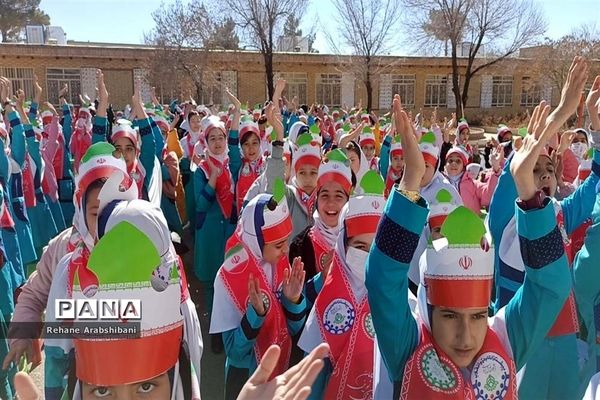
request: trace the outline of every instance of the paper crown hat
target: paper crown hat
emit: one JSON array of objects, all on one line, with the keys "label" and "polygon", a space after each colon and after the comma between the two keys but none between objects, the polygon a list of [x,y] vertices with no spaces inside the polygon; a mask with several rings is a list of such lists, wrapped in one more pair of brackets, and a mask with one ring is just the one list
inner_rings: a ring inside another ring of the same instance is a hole
[{"label": "paper crown hat", "polygon": [[431,230],[438,227],[441,227],[449,214],[459,206],[459,204],[447,189],[440,189],[433,200],[429,205],[430,211],[429,210],[428,222]]},{"label": "paper crown hat", "polygon": [[480,307],[489,307],[493,278],[494,253],[491,247],[491,240],[483,222],[473,211],[463,206],[459,206],[448,215],[441,228],[441,234],[445,237],[435,241],[429,245],[421,260],[422,275],[427,294],[427,303],[436,306],[461,308]]},{"label": "paper crown hat", "polygon": [[317,187],[319,190],[326,182],[335,182],[341,185],[345,193],[349,195],[352,188],[352,173],[350,167],[350,161],[342,150],[336,149],[327,153],[325,157],[326,162],[319,165]]},{"label": "paper crown hat", "polygon": [[123,158],[117,158],[112,155],[117,150],[111,144],[104,142],[99,142],[90,146],[83,156],[78,170],[78,174],[75,176],[76,192],[76,197],[77,201],[81,200],[81,196],[86,192],[88,186],[96,180],[103,178],[107,179],[116,171],[121,171],[128,176],[126,163]]},{"label": "paper crown hat", "polygon": [[[72,288],[72,299],[120,300],[127,301],[129,317],[140,316],[140,337],[132,338],[101,336],[81,336],[74,339],[77,378],[86,383],[103,386],[125,385],[150,379],[169,371],[177,362],[183,335],[183,318],[180,311],[181,296],[180,275],[173,257],[164,265],[162,255],[170,250],[170,236],[166,221],[160,210],[144,200],[120,201],[109,214],[105,234],[95,246],[88,260],[87,268],[79,267],[74,273]],[[117,319],[115,324],[124,323],[123,319]],[[137,305],[130,300],[140,301]]]},{"label": "paper crown hat", "polygon": [[262,251],[266,243],[274,243],[285,239],[289,237],[292,231],[292,222],[285,195],[285,185],[281,179],[277,179],[275,182],[272,195],[268,194],[261,194],[253,198],[243,209],[240,219],[241,227],[245,234],[255,237]]},{"label": "paper crown hat", "polygon": [[512,133],[511,129],[508,126],[502,125],[498,127],[497,132],[497,137],[498,141],[502,141],[501,140],[506,133]]},{"label": "paper crown hat", "polygon": [[421,137],[419,145],[422,154],[426,163],[435,166],[437,163],[439,156],[439,148],[435,145],[436,141],[435,133],[431,132],[427,132]]},{"label": "paper crown hat", "polygon": [[309,131],[309,126],[304,123],[300,121],[298,121],[293,124],[292,125],[289,130],[289,134],[288,138],[292,144],[292,145],[296,146],[298,137],[302,134],[304,133],[308,133]]},{"label": "paper crown hat", "polygon": [[390,158],[397,156],[402,156],[403,154],[403,150],[401,140],[399,134],[392,139],[392,142],[390,148]]},{"label": "paper crown hat", "polygon": [[260,139],[260,131],[258,125],[252,118],[248,116],[243,116],[240,122],[239,129],[239,137],[241,141],[246,135],[252,133],[256,134]]},{"label": "paper crown hat", "polygon": [[451,155],[457,155],[461,160],[464,166],[468,165],[469,156],[468,152],[461,146],[453,146],[448,152],[446,155],[446,160],[448,160]]},{"label": "paper crown hat", "polygon": [[362,178],[359,185],[361,190],[361,194],[352,196],[342,210],[340,214],[340,221],[344,224],[346,235],[349,238],[357,235],[369,233],[375,233],[385,205],[384,192],[385,188],[385,184],[380,174],[375,171],[369,170]]},{"label": "paper crown hat", "polygon": [[202,134],[204,135],[204,139],[208,142],[208,136],[209,132],[213,129],[219,129],[226,137],[226,130],[224,124],[218,116],[209,115],[205,117],[201,120],[201,126]]},{"label": "paper crown hat", "polygon": [[297,147],[293,154],[292,161],[292,168],[296,173],[302,165],[310,165],[319,168],[321,161],[321,149],[310,133],[303,133],[298,138],[296,143]]},{"label": "paper crown hat", "polygon": [[130,139],[133,145],[137,147],[138,141],[138,131],[132,127],[131,121],[124,119],[119,119],[116,123],[112,128],[111,140],[114,144],[119,138],[125,138]]},{"label": "paper crown hat", "polygon": [[457,133],[459,133],[464,129],[469,129],[469,125],[467,121],[465,119],[461,119],[458,123],[457,126],[457,130],[456,128]]},{"label": "paper crown hat", "polygon": [[159,128],[162,130],[168,131],[170,127],[169,120],[166,114],[165,115],[162,111],[154,110],[154,115],[152,115],[152,118]]},{"label": "paper crown hat", "polygon": [[367,126],[363,128],[363,130],[360,135],[359,144],[361,147],[367,145],[375,145],[375,136],[371,128]]},{"label": "paper crown hat", "polygon": [[53,113],[52,112],[48,110],[45,110],[41,112],[42,123],[44,127],[45,126],[51,123],[53,117]]}]

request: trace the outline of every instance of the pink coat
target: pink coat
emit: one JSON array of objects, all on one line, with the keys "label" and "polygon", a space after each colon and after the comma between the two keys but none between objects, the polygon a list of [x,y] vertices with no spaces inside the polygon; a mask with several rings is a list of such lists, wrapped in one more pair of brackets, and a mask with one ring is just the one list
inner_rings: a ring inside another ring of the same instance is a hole
[{"label": "pink coat", "polygon": [[488,208],[493,194],[497,185],[501,171],[497,174],[492,172],[485,183],[478,180],[474,181],[468,174],[464,173],[459,184],[459,192],[462,198],[464,205],[478,214],[481,212],[482,208]]},{"label": "pink coat", "polygon": [[[47,304],[49,294],[53,276],[59,262],[67,253],[67,246],[72,233],[72,228],[68,228],[60,233],[48,243],[48,246],[44,249],[41,257],[36,267],[36,271],[33,272],[19,294],[12,321],[15,322],[43,322],[42,317]],[[11,346],[18,339],[10,339]]]}]

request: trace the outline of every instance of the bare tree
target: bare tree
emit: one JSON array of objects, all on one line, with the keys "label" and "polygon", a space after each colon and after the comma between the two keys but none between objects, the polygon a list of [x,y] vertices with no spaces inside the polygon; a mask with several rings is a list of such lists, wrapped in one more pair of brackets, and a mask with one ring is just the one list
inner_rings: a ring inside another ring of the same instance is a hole
[{"label": "bare tree", "polygon": [[[403,4],[409,11],[405,23],[411,35],[410,40],[417,49],[426,50],[443,42],[450,45],[452,61],[452,84],[456,102],[456,115],[463,115],[463,111],[468,99],[468,92],[472,77],[485,69],[517,53],[521,47],[535,43],[545,31],[546,25],[543,14],[537,5],[530,0],[402,0]],[[461,69],[458,60],[464,55],[459,54],[459,49],[467,47],[468,52],[465,56],[466,65],[463,70],[464,75],[461,89],[460,82]],[[486,55],[482,58],[478,57],[484,45],[486,49]]]},{"label": "bare tree", "polygon": [[267,87],[268,98],[272,98],[274,91],[273,61],[275,46],[274,40],[278,37],[283,30],[283,26],[288,16],[292,15],[300,18],[307,7],[308,0],[225,0],[223,4],[225,7],[224,12],[233,18],[238,26],[246,36],[246,40],[256,46],[263,56]]},{"label": "bare tree", "polygon": [[386,54],[394,48],[396,42],[392,38],[401,13],[396,0],[373,1],[369,0],[332,0],[338,17],[335,33],[327,32],[327,37],[330,47],[338,54],[343,54],[348,48],[352,54],[347,65],[355,78],[365,86],[367,97],[367,111],[372,109],[372,97],[374,78],[382,72],[381,68],[387,66],[378,56]]},{"label": "bare tree", "polygon": [[[144,41],[157,47],[150,61],[151,79],[157,84],[165,82],[169,88],[168,92],[173,92],[175,82],[180,84],[187,80],[192,82],[195,88],[194,93],[195,98],[201,98],[203,89],[203,77],[208,65],[211,33],[213,32],[215,21],[209,17],[209,13],[201,0],[194,0],[184,3],[180,0],[176,0],[169,4],[162,3],[160,7],[151,14],[155,24],[155,28],[145,36]],[[185,88],[179,88],[180,91],[185,92]]]}]

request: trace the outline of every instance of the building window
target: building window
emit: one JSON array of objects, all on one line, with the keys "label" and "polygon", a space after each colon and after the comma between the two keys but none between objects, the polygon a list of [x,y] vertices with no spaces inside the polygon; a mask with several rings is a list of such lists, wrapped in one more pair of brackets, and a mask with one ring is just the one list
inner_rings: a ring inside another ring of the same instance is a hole
[{"label": "building window", "polygon": [[415,95],[414,97],[415,83],[415,75],[392,75],[391,79],[392,89],[392,95],[399,94],[403,105],[411,107],[414,107]]},{"label": "building window", "polygon": [[330,107],[341,107],[342,74],[320,74],[317,76],[316,91],[316,99],[317,103]]},{"label": "building window", "polygon": [[447,76],[443,75],[430,75],[426,77],[425,86],[425,98],[424,107],[447,107]]},{"label": "building window", "polygon": [[4,76],[10,80],[12,84],[13,94],[19,89],[24,89],[26,99],[32,99],[34,95],[33,82],[34,82],[33,75],[33,68],[22,68],[4,67],[0,67],[0,76]]},{"label": "building window", "polygon": [[491,107],[508,107],[512,105],[512,94],[513,78],[510,76],[494,76],[492,79],[492,100]]},{"label": "building window", "polygon": [[46,74],[46,81],[48,101],[53,104],[59,104],[59,92],[64,85],[67,84],[69,89],[66,95],[67,102],[71,104],[80,104],[79,96],[81,92],[81,75],[79,69],[60,69],[54,68],[52,69],[47,69]]},{"label": "building window", "polygon": [[542,87],[538,83],[533,81],[530,77],[523,77],[522,80],[521,94],[521,98],[520,105],[525,107],[536,106],[541,102],[542,96]]},{"label": "building window", "polygon": [[202,93],[199,104],[208,105],[221,104],[223,97],[223,89],[221,71],[216,71],[214,72],[205,72],[203,75],[202,89]]},{"label": "building window", "polygon": [[283,95],[290,101],[296,96],[298,105],[307,103],[307,73],[300,73],[294,72],[292,73],[280,73],[280,77],[286,80],[286,86]]}]

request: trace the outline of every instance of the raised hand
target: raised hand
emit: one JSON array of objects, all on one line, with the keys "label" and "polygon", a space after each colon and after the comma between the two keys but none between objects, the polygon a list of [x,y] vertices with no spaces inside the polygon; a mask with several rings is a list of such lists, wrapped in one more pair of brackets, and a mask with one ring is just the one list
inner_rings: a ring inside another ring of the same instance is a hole
[{"label": "raised hand", "polygon": [[520,199],[524,201],[530,200],[535,195],[537,188],[535,183],[533,171],[539,156],[547,141],[549,134],[547,118],[550,111],[550,106],[543,100],[534,110],[532,117],[529,123],[528,130],[529,134],[526,135],[520,148],[515,153],[510,165],[510,170],[515,182]]},{"label": "raised hand", "polygon": [[277,345],[272,345],[264,354],[256,370],[243,387],[236,400],[262,400],[266,399],[281,400],[305,400],[310,394],[312,385],[316,379],[324,364],[323,359],[329,354],[329,346],[326,344],[320,344],[306,357],[296,365],[280,375],[269,381],[271,375],[277,364],[281,351]]},{"label": "raised hand", "polygon": [[108,102],[109,94],[106,88],[104,77],[102,70],[98,69],[96,72],[97,83],[98,93],[98,106],[97,115],[100,117],[106,117],[106,111],[108,107]]},{"label": "raised hand", "polygon": [[267,106],[265,111],[268,123],[272,126],[276,134],[277,141],[284,141],[284,132],[283,125],[281,119],[276,111],[277,107],[271,101]]},{"label": "raised hand", "polygon": [[574,58],[569,71],[566,82],[562,90],[560,103],[550,116],[548,127],[556,131],[561,126],[566,122],[569,117],[575,113],[580,102],[582,92],[586,83],[588,71],[588,66],[584,58],[579,56]]},{"label": "raised hand", "polygon": [[420,183],[425,173],[425,162],[417,141],[415,127],[410,121],[406,112],[402,110],[402,106],[400,96],[396,94],[393,101],[393,106],[396,130],[401,137],[402,144],[405,161],[405,166],[403,176],[399,186],[401,190],[416,191],[420,190]]},{"label": "raised hand", "polygon": [[591,125],[593,131],[600,131],[600,76],[596,76],[591,89],[586,100],[586,105],[590,119]]},{"label": "raised hand", "polygon": [[364,121],[361,121],[360,124],[351,131],[349,133],[342,135],[342,136],[339,141],[339,147],[341,148],[345,148],[348,143],[353,140],[355,140],[359,137],[362,132],[362,131],[365,126],[366,125]]},{"label": "raised hand", "polygon": [[504,159],[504,150],[503,146],[499,145],[497,145],[493,150],[491,155],[490,158],[490,163],[494,172],[495,173],[499,173],[502,167],[502,166]]},{"label": "raised hand", "polygon": [[267,311],[265,306],[260,288],[260,284],[258,279],[251,274],[250,275],[248,285],[249,301],[252,306],[257,314],[257,315],[261,316],[265,315]]},{"label": "raised hand", "polygon": [[225,90],[230,102],[234,105],[236,112],[239,112],[241,109],[241,103],[237,97],[231,92],[229,88],[226,88]]},{"label": "raised hand", "polygon": [[292,269],[286,268],[284,272],[283,291],[284,296],[291,302],[295,304],[298,304],[300,300],[304,286],[305,276],[304,265],[300,256],[293,259]]},{"label": "raised hand", "polygon": [[567,148],[569,148],[570,145],[574,136],[575,136],[575,131],[571,130],[570,130],[563,132],[563,133],[560,138],[560,143],[556,151],[558,155],[562,155]]},{"label": "raised hand", "polygon": [[281,78],[277,80],[272,100],[273,103],[278,104],[279,98],[281,98],[286,85],[286,81],[285,80]]},{"label": "raised hand", "polygon": [[23,400],[38,400],[42,398],[33,380],[29,375],[24,372],[18,372],[14,378],[14,384],[16,392],[18,399]]},{"label": "raised hand", "polygon": [[34,102],[38,104],[40,104],[41,96],[43,91],[41,86],[39,84],[37,75],[34,74]]}]

